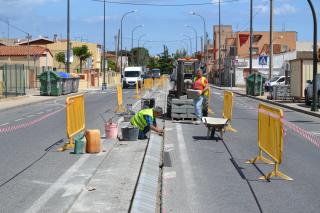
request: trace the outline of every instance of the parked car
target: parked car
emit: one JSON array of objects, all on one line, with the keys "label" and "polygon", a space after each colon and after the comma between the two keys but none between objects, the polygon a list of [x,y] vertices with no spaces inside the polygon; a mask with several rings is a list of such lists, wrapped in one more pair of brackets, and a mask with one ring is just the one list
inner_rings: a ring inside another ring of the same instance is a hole
[{"label": "parked car", "polygon": [[273,86],[280,85],[284,85],[285,83],[285,76],[275,76],[270,80],[266,81],[265,85],[265,89],[266,91],[270,91],[270,90]]},{"label": "parked car", "polygon": [[[313,97],[313,82],[312,80],[308,80],[307,83],[306,87],[304,91],[305,99],[305,104],[307,105],[311,105]],[[317,74],[317,90],[318,100],[319,102],[320,90],[320,74]]]},{"label": "parked car", "polygon": [[151,71],[153,79],[154,78],[160,78],[161,74],[161,73],[160,69],[155,69],[157,68],[151,70]]}]

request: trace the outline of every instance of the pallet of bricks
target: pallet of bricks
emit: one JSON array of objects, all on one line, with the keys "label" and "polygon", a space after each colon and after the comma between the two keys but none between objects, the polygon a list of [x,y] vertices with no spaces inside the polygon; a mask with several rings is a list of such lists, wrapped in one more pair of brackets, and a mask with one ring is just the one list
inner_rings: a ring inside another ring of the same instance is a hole
[{"label": "pallet of bricks", "polygon": [[171,118],[176,120],[180,119],[182,120],[189,119],[193,120],[196,119],[194,106],[193,101],[193,99],[187,99],[187,96],[181,96],[180,99],[172,99]]}]

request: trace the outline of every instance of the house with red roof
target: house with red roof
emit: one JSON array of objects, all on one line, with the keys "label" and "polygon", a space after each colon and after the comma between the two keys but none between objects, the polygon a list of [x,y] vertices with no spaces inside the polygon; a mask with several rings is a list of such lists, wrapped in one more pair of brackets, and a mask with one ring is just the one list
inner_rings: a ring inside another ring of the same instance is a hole
[{"label": "house with red roof", "polygon": [[35,67],[52,67],[53,65],[53,56],[50,50],[44,47],[40,46],[27,46],[21,45],[23,46],[0,46],[0,64],[24,64],[25,66],[29,65]]}]

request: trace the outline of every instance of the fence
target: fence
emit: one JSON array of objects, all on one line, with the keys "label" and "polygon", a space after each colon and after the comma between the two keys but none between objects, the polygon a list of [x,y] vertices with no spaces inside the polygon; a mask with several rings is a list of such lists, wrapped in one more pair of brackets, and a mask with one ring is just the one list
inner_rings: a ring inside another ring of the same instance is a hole
[{"label": "fence", "polygon": [[9,97],[25,95],[28,89],[36,89],[40,88],[40,83],[37,77],[43,72],[47,70],[51,70],[51,67],[40,67],[32,66],[28,67],[21,64],[4,64],[0,66],[0,98],[4,98]]}]

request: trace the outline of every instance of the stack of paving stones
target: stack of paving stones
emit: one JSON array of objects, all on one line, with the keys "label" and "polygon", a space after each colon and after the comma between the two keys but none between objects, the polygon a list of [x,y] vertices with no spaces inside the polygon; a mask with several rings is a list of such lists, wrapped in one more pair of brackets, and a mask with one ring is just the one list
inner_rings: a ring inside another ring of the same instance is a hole
[{"label": "stack of paving stones", "polygon": [[172,119],[183,119],[181,120],[190,119],[196,119],[194,106],[193,101],[193,99],[188,99],[187,96],[181,96],[180,99],[172,99],[172,103],[171,116]]}]

